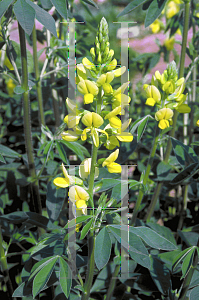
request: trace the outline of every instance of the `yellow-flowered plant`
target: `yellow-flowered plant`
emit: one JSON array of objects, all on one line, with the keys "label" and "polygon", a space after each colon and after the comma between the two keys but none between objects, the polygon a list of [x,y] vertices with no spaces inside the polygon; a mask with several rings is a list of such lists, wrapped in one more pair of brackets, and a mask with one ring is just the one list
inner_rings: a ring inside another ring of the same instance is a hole
[{"label": "yellow-flowered plant", "polygon": [[[69,113],[64,117],[64,122],[68,128],[60,134],[62,139],[68,142],[76,142],[78,139],[80,143],[89,142],[92,146],[92,156],[83,160],[79,167],[79,178],[75,176],[69,176],[62,163],[62,170],[65,177],[58,177],[54,179],[54,184],[59,188],[69,188],[69,200],[73,203],[72,208],[73,213],[76,217],[87,214],[87,209],[88,205],[92,205],[92,200],[89,195],[93,194],[94,185],[94,181],[99,175],[99,164],[107,168],[110,173],[121,173],[121,167],[116,161],[119,154],[119,149],[117,149],[106,158],[101,159],[97,161],[97,152],[100,147],[105,147],[111,151],[116,147],[120,147],[120,142],[131,142],[134,136],[127,130],[130,124],[131,118],[122,123],[120,117],[125,111],[125,107],[129,105],[131,98],[124,92],[128,88],[129,82],[124,83],[117,89],[113,88],[114,79],[121,76],[126,72],[126,67],[122,66],[117,66],[117,61],[114,57],[114,51],[109,49],[108,32],[108,26],[106,21],[103,17],[99,27],[94,46],[90,50],[92,61],[86,57],[83,58],[81,63],[77,65],[77,76],[76,80],[77,88],[77,93],[83,96],[84,108],[78,107],[73,99],[66,98],[66,105]],[[76,231],[79,231],[81,224],[77,224]],[[85,185],[84,187],[82,179],[84,180]]]},{"label": "yellow-flowered plant", "polygon": [[159,122],[158,125],[160,129],[164,129],[172,125],[173,109],[174,109],[181,113],[189,113],[191,109],[188,105],[184,103],[187,97],[187,94],[183,94],[185,87],[185,81],[183,77],[178,79],[177,69],[174,61],[169,64],[167,68],[161,75],[159,71],[156,71],[151,81],[151,85],[145,84],[143,87],[146,93],[147,100],[146,101],[146,105],[152,106],[156,106],[159,110],[155,113],[155,119]]}]

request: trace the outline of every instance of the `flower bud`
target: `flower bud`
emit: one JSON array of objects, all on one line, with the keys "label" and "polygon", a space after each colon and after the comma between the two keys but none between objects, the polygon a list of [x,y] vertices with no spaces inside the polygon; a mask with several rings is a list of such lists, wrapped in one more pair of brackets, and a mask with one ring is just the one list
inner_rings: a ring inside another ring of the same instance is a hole
[{"label": "flower bud", "polygon": [[110,71],[115,69],[117,65],[117,61],[118,60],[114,59],[106,66],[107,71]]},{"label": "flower bud", "polygon": [[106,76],[107,75],[103,74],[97,79],[97,82],[96,82],[98,86],[99,86],[103,85],[106,81]]},{"label": "flower bud", "polygon": [[124,66],[122,67],[117,69],[113,71],[114,76],[117,77],[118,77],[125,73],[126,69],[126,67]]},{"label": "flower bud", "polygon": [[109,83],[113,81],[114,77],[114,73],[112,72],[107,72],[106,75],[106,83]]},{"label": "flower bud", "polygon": [[95,50],[93,46],[90,50],[90,53],[93,61],[95,61]]},{"label": "flower bud", "polygon": [[162,90],[166,92],[167,94],[171,94],[174,93],[175,89],[175,82],[172,80],[167,81],[164,85],[163,84]]},{"label": "flower bud", "polygon": [[86,86],[88,90],[91,94],[96,95],[98,94],[99,90],[95,82],[89,80],[85,80]]},{"label": "flower bud", "polygon": [[90,63],[90,59],[89,61],[85,56],[82,60],[82,62],[85,68],[89,69],[90,70],[95,70],[95,66],[91,61]]},{"label": "flower bud", "polygon": [[77,87],[78,91],[83,94],[88,94],[89,93],[87,87],[87,86],[85,82],[85,80],[81,80],[78,84]]},{"label": "flower bud", "polygon": [[102,85],[105,95],[113,93],[113,91],[112,86],[108,83],[104,83],[106,84],[103,84],[103,87]]},{"label": "flower bud", "polygon": [[107,60],[111,60],[114,55],[114,50],[112,49],[110,49],[107,57]]}]

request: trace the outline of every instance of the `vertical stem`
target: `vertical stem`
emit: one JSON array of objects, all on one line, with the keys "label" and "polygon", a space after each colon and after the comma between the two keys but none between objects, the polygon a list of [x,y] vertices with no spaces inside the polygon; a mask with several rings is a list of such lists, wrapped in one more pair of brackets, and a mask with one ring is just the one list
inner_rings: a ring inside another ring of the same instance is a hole
[{"label": "vertical stem", "polygon": [[113,274],[110,282],[108,291],[106,296],[106,300],[111,300],[113,293],[113,292],[115,288],[117,277],[118,274],[120,270],[120,265],[117,265]]},{"label": "vertical stem", "polygon": [[184,212],[186,211],[187,207],[187,203],[188,189],[188,185],[185,185],[183,195],[183,201],[181,209],[179,222],[178,225],[178,230],[181,230],[182,228],[183,223],[184,219]]},{"label": "vertical stem", "polygon": [[19,33],[20,41],[21,58],[22,70],[22,88],[24,89],[23,98],[23,106],[24,122],[24,126],[25,142],[28,160],[29,170],[30,176],[34,179],[35,179],[33,183],[31,183],[32,196],[34,203],[36,213],[37,212],[42,215],[42,209],[39,191],[39,183],[37,179],[36,178],[36,173],[34,161],[32,142],[31,130],[30,109],[29,97],[28,86],[28,78],[27,57],[26,48],[25,33],[19,23],[18,24]]},{"label": "vertical stem", "polygon": [[[179,78],[183,77],[184,73],[184,67],[186,50],[187,38],[189,26],[189,16],[190,4],[190,0],[184,0],[185,4],[184,17],[184,22],[183,35],[181,53],[180,63],[179,74]],[[149,221],[151,216],[152,216],[157,200],[161,191],[161,189],[163,184],[159,182],[157,186],[151,201],[151,205],[150,206],[148,212],[146,216],[146,220]],[[169,158],[172,148],[172,146],[171,139],[169,139],[166,150],[165,154],[164,163],[168,163]],[[174,113],[173,122],[173,127],[170,134],[171,137],[174,137],[176,128],[178,113],[175,109]]]},{"label": "vertical stem", "polygon": [[34,63],[35,73],[36,85],[37,97],[39,109],[40,121],[40,127],[41,125],[41,124],[45,126],[45,120],[43,106],[42,91],[40,77],[38,61],[37,52],[37,40],[35,24],[34,24],[32,33],[33,45],[33,55]]},{"label": "vertical stem", "polygon": [[[153,161],[156,151],[158,143],[159,135],[159,133],[155,138],[151,152],[149,157],[147,166],[145,174],[143,179],[143,183],[144,187],[146,185],[148,180],[149,174],[150,173]],[[140,206],[144,195],[144,193],[143,189],[140,189],[139,192],[137,201],[134,209],[132,218],[130,222],[130,225],[133,227],[136,221],[137,216],[139,209]],[[156,132],[155,135],[157,132],[157,126],[156,128]]]},{"label": "vertical stem", "polygon": [[[55,120],[55,126],[57,129],[60,125],[60,119],[59,104],[58,93],[53,88],[52,90],[52,94],[53,108]],[[50,47],[50,32],[51,31],[47,30],[47,46]],[[54,73],[52,73],[50,75],[50,79],[52,85],[55,81],[55,78]],[[51,58],[50,65],[50,70],[51,72],[54,68],[53,61]]]},{"label": "vertical stem", "polygon": [[[89,299],[90,291],[92,285],[94,272],[95,261],[94,260],[95,238],[94,231],[92,228],[90,231],[88,243],[88,262],[86,278],[84,286],[84,292],[82,296],[82,300],[87,300]],[[97,156],[97,152],[98,148],[96,147],[95,146],[93,142],[91,166],[89,182],[89,186],[88,190],[92,196],[93,194],[94,181],[95,173],[95,167]],[[93,210],[90,210],[90,214],[92,211]],[[93,202],[93,199],[90,200]]]},{"label": "vertical stem", "polygon": [[0,228],[0,260],[3,273],[4,278],[7,288],[8,300],[16,299],[12,297],[13,292],[13,288],[11,280],[9,274],[7,262],[7,257],[6,259],[5,252],[3,246],[3,240],[2,236],[1,227]]}]

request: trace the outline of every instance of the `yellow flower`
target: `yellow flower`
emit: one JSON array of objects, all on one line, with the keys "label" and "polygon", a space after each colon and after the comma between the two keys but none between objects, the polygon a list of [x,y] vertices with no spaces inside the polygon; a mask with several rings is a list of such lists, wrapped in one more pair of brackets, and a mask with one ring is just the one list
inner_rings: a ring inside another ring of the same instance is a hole
[{"label": "yellow flower", "polygon": [[173,17],[173,16],[179,12],[180,8],[179,4],[174,1],[170,1],[167,6],[166,11],[166,17],[169,19]]},{"label": "yellow flower", "polygon": [[121,120],[116,116],[113,117],[109,119],[110,126],[117,129],[117,128],[121,128]]},{"label": "yellow flower", "polygon": [[96,96],[98,94],[99,90],[95,82],[93,82],[89,80],[83,80],[83,79],[78,83],[77,88],[81,94],[82,93],[84,96],[84,104],[88,104],[93,102],[94,96]]},{"label": "yellow flower", "polygon": [[112,72],[116,78],[117,77],[118,77],[125,73],[126,69],[125,65],[124,67],[123,65],[122,67],[117,69]]},{"label": "yellow flower", "polygon": [[131,99],[128,95],[124,94],[117,94],[117,96],[116,94],[112,100],[113,101],[112,104],[112,109],[113,109],[121,105],[124,106],[129,104],[131,100]]},{"label": "yellow flower", "polygon": [[161,22],[157,19],[148,27],[150,27],[153,33],[159,33],[161,29]]},{"label": "yellow flower", "polygon": [[112,86],[108,83],[104,83],[103,86],[102,85],[105,95],[112,94],[113,92]]},{"label": "yellow flower", "polygon": [[173,37],[169,38],[171,39],[167,38],[164,42],[164,45],[168,51],[171,51],[174,47],[175,42],[175,38]]},{"label": "yellow flower", "polygon": [[117,65],[117,61],[118,60],[114,59],[106,66],[107,71],[110,71],[115,69]]},{"label": "yellow flower", "polygon": [[90,70],[95,70],[95,65],[91,62],[85,57],[82,59],[82,62],[85,68],[89,69]]},{"label": "yellow flower", "polygon": [[105,116],[105,119],[109,119],[115,117],[116,115],[121,114],[121,106],[118,106]]},{"label": "yellow flower", "polygon": [[[82,179],[86,179],[89,176],[91,167],[91,158],[86,158],[88,159],[83,160],[79,167],[79,175]],[[99,170],[96,166],[95,168],[95,177],[96,179],[99,175]]]},{"label": "yellow flower", "polygon": [[[82,200],[80,200],[75,203],[73,203],[72,210],[74,216],[77,217],[78,217],[84,214],[85,216],[87,213],[87,205],[86,201]],[[81,223],[79,224],[78,224],[75,226],[80,225],[78,228],[81,227]]]},{"label": "yellow flower", "polygon": [[131,121],[131,119],[130,119],[126,121],[122,124],[121,128],[118,128],[116,136],[119,141],[124,142],[131,142],[133,139],[133,135],[131,133],[127,132],[125,132],[125,131],[129,125]]},{"label": "yellow flower", "polygon": [[6,81],[6,87],[9,95],[12,96],[13,96],[14,92],[14,89],[16,85],[12,79],[10,77],[8,81]]},{"label": "yellow flower", "polygon": [[65,188],[75,183],[75,181],[73,177],[68,175],[68,173],[64,166],[63,162],[62,164],[62,170],[65,178],[61,177],[59,177],[55,178],[53,182],[55,186],[59,187],[60,188]]},{"label": "yellow flower", "polygon": [[61,133],[62,138],[63,140],[73,142],[78,140],[79,138],[79,131],[75,130],[77,131],[68,130],[68,131]]},{"label": "yellow flower", "polygon": [[164,85],[163,84],[162,90],[166,92],[167,94],[171,94],[175,92],[176,86],[174,81],[172,80],[167,81]]},{"label": "yellow flower", "polygon": [[99,139],[98,132],[100,132],[104,133],[108,136],[106,132],[104,130],[98,129],[103,123],[104,122],[102,117],[98,114],[93,112],[87,112],[82,118],[82,123],[88,127],[84,129],[81,136],[81,138],[84,142],[87,138],[87,133],[91,131],[91,135],[93,139],[94,144],[97,148],[99,145]]},{"label": "yellow flower", "polygon": [[81,116],[76,115],[72,114],[68,114],[70,115],[65,116],[64,121],[68,126],[70,128],[72,128],[79,124],[79,122],[81,118]]},{"label": "yellow flower", "polygon": [[109,157],[105,159],[102,165],[104,167],[106,166],[109,172],[112,173],[121,173],[122,170],[120,165],[116,163],[115,162],[115,161],[118,157],[119,153],[119,149],[117,149],[117,150],[113,152],[113,153],[109,155]]},{"label": "yellow flower", "polygon": [[199,126],[199,120],[197,120],[196,125]]},{"label": "yellow flower", "polygon": [[173,111],[169,108],[163,108],[156,112],[155,117],[156,120],[159,121],[158,127],[161,129],[164,129],[170,126],[169,124],[169,120],[172,124]]},{"label": "yellow flower", "polygon": [[152,85],[148,85],[145,89],[146,94],[147,98],[146,102],[145,104],[150,106],[154,106],[156,103],[160,102],[161,98],[161,95],[159,91],[156,86]]},{"label": "yellow flower", "polygon": [[73,186],[69,188],[69,198],[71,202],[76,203],[76,201],[81,201],[79,200],[88,201],[89,197],[89,195],[85,190],[85,189],[77,185],[73,185]]}]

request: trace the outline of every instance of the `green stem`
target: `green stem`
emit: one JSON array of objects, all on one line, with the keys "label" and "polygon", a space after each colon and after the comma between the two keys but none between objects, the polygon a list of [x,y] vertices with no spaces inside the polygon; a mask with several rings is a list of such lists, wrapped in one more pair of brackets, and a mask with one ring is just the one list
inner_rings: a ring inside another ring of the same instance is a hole
[{"label": "green stem", "polygon": [[[179,78],[183,77],[184,73],[184,67],[186,50],[187,38],[189,26],[189,16],[190,4],[190,0],[184,0],[185,4],[184,21],[183,35],[181,53],[180,63],[179,74]],[[151,202],[148,212],[146,216],[146,220],[149,221],[151,216],[152,216],[157,200],[161,191],[162,186],[163,184],[159,182],[157,186],[153,196]],[[171,139],[169,139],[166,150],[164,160],[165,163],[168,163],[169,158],[172,148],[172,146]],[[170,134],[171,137],[174,137],[176,129],[177,120],[178,114],[178,113],[175,109],[173,120],[173,127]]]},{"label": "green stem", "polygon": [[[143,185],[145,186],[147,183],[148,179],[151,169],[153,161],[156,151],[158,143],[159,138],[159,134],[156,135],[151,152],[149,157],[147,166],[145,174],[143,180]],[[144,194],[144,192],[143,188],[139,190],[138,198],[134,209],[132,218],[129,225],[134,226],[139,211],[140,205],[141,205]],[[157,128],[156,131],[157,133]]]},{"label": "green stem", "polygon": [[40,121],[40,127],[42,123],[42,125],[45,126],[45,120],[43,106],[42,91],[40,77],[38,61],[37,52],[37,38],[35,24],[34,24],[32,33],[33,45],[33,55],[34,63],[35,73],[36,85],[37,97],[39,109]]},{"label": "green stem", "polygon": [[[89,298],[91,288],[93,280],[94,270],[95,262],[94,258],[95,240],[94,229],[91,229],[90,231],[88,243],[88,264],[86,278],[84,286],[84,292],[82,296],[82,300],[88,300]],[[95,173],[95,168],[97,157],[97,152],[98,148],[93,143],[91,165],[90,175],[89,182],[89,186],[88,191],[89,191],[92,196],[93,194],[94,183]],[[88,212],[91,214],[92,213],[92,209]],[[91,199],[91,200],[93,204],[93,199]]]},{"label": "green stem", "polygon": [[13,292],[13,288],[11,280],[9,274],[7,260],[3,246],[3,240],[2,236],[1,227],[0,228],[0,260],[3,273],[5,283],[6,283],[8,298],[9,300],[16,299],[12,297]]},{"label": "green stem", "polygon": [[34,161],[32,142],[31,130],[30,109],[28,86],[28,76],[27,59],[26,44],[25,37],[25,33],[19,23],[18,24],[19,33],[20,41],[21,58],[22,70],[22,88],[24,89],[23,98],[23,108],[24,122],[24,126],[25,142],[27,155],[29,168],[29,173],[32,178],[35,182],[31,183],[32,196],[34,203],[35,211],[39,213],[41,216],[42,212],[42,209],[39,191],[39,183],[37,179],[36,178],[36,173]]},{"label": "green stem", "polygon": [[188,185],[185,185],[183,195],[183,201],[180,213],[180,217],[178,225],[178,230],[181,230],[182,228],[183,223],[184,219],[184,213],[186,212],[187,206],[187,201],[188,189]]},{"label": "green stem", "polygon": [[115,289],[117,277],[120,270],[120,265],[117,265],[114,272],[110,282],[108,291],[105,299],[107,300],[111,300],[113,293],[114,289]]}]

